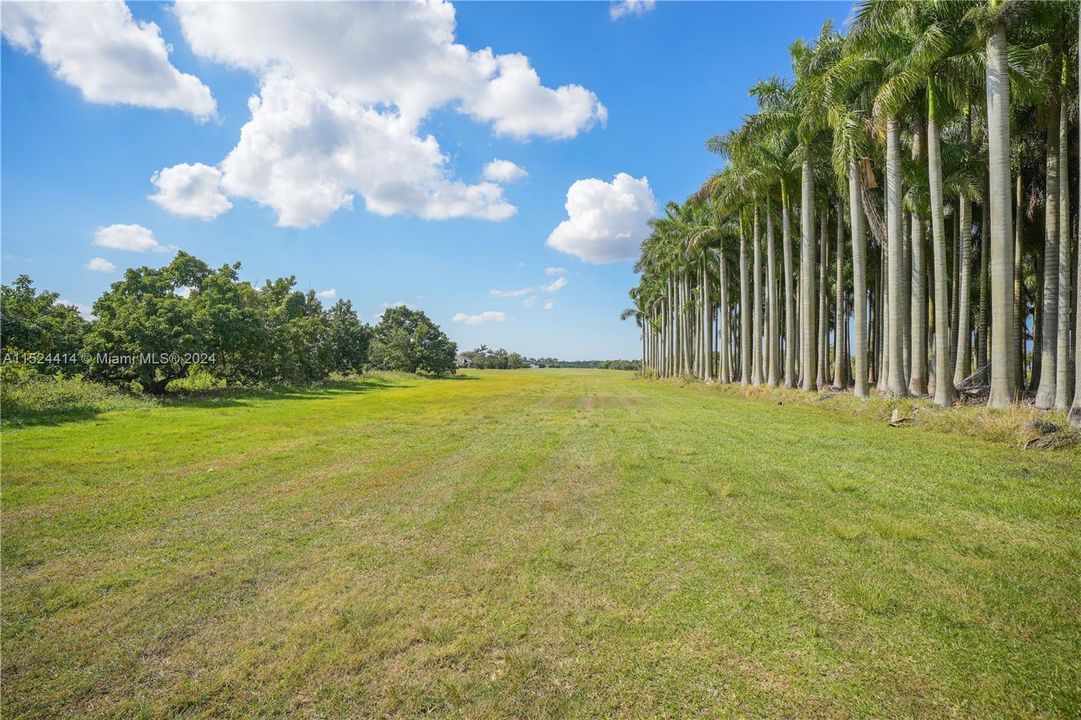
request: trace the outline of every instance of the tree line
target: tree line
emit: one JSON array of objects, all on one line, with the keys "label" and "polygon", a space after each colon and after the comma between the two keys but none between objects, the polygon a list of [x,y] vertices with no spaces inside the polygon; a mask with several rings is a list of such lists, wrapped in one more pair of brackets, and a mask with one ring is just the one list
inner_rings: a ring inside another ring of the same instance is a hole
[{"label": "tree line", "polygon": [[0,290],[0,326],[5,364],[29,372],[76,374],[146,392],[162,393],[168,387],[191,388],[183,383],[198,377],[197,389],[234,384],[307,384],[326,379],[332,373],[357,373],[369,368],[407,372],[454,373],[457,347],[424,312],[403,307],[388,308],[374,327],[361,321],[348,299],[324,308],[314,292],[297,290],[295,276],[268,280],[260,287],[239,279],[240,263],[213,268],[190,254],[179,252],[165,268],[133,267],[93,303],[93,320],[84,320],[75,308],[58,302],[57,293],[38,292],[25,274]]},{"label": "tree line", "polygon": [[504,348],[492,349],[484,344],[474,350],[461,353],[458,364],[479,369],[563,368],[583,368],[629,370],[640,370],[640,363],[635,360],[604,360],[566,361],[551,357],[541,357],[535,358],[524,356],[516,352],[507,352]]},{"label": "tree line", "polygon": [[813,389],[851,389],[855,395],[930,396],[941,406],[951,406],[963,392],[999,409],[1030,397],[1039,408],[1070,409],[1070,422],[1081,426],[1081,335],[1077,332],[1081,303],[1077,242],[1078,194],[1078,2],[871,0],[859,4],[846,37],[826,23],[815,41],[791,44],[792,81],[770,76],[750,89],[758,108],[735,129],[706,142],[727,163],[683,203],[669,203],[642,246],[631,313],[642,328],[642,365],[656,375]]}]

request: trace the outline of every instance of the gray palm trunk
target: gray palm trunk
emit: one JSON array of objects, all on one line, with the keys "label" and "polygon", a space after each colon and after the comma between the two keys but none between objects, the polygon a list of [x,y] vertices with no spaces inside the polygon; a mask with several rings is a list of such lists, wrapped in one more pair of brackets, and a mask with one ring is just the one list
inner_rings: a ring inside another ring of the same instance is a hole
[{"label": "gray palm trunk", "polygon": [[784,387],[789,388],[794,388],[796,384],[795,321],[795,295],[793,286],[792,249],[789,207],[787,195],[787,190],[782,180],[782,232],[784,287],[785,317],[784,378]]},{"label": "gray palm trunk", "polygon": [[827,285],[829,257],[829,246],[828,229],[829,207],[828,202],[824,207],[820,216],[820,240],[819,244],[820,252],[819,262],[818,313],[818,359],[816,377],[816,385],[819,390],[824,389],[827,385],[828,345],[828,336],[829,332],[828,317]]},{"label": "gray palm trunk", "polygon": [[994,408],[1007,407],[1016,400],[1015,368],[1015,299],[1012,281],[1014,261],[1011,233],[1012,211],[1010,196],[1009,84],[1005,26],[1000,22],[986,41],[986,91],[990,176],[990,270],[992,323],[991,328],[991,379],[988,406]]},{"label": "gray palm trunk", "polygon": [[[915,396],[927,395],[927,297],[926,274],[926,251],[924,233],[924,219],[914,212],[911,217],[910,241],[911,257],[911,303],[910,307],[911,351],[909,382],[909,392]],[[921,123],[917,123],[916,130],[912,137],[912,159],[922,164],[924,160],[923,153],[924,138]]]},{"label": "gray palm trunk", "polygon": [[801,328],[800,337],[802,382],[800,387],[805,391],[814,390],[817,346],[815,337],[816,327],[815,253],[814,204],[814,186],[812,169],[809,159],[802,162],[801,189],[801,225],[800,320]]},{"label": "gray palm trunk", "polygon": [[912,254],[911,283],[912,281],[910,320],[912,337],[909,390],[911,394],[918,396],[927,395],[927,366],[928,362],[927,347],[927,327],[928,313],[927,296],[926,243],[924,235],[924,220],[914,213],[911,224],[911,246]]},{"label": "gray palm trunk", "polygon": [[703,298],[702,303],[702,333],[701,342],[703,351],[702,355],[703,377],[705,381],[711,382],[713,378],[712,365],[712,309],[709,291],[709,275],[708,275],[706,254],[704,252],[700,262],[701,272],[701,282]]},{"label": "gray palm trunk", "polygon": [[[1068,122],[1069,112],[1067,94],[1064,87],[1061,97],[1059,116],[1059,165],[1061,178],[1059,184],[1059,242],[1058,317],[1057,336],[1055,408],[1061,410],[1068,409],[1070,398],[1070,365],[1069,360],[1071,260],[1071,249],[1068,148]],[[1081,292],[1081,286],[1076,291]]]},{"label": "gray palm trunk", "polygon": [[950,339],[946,249],[944,224],[940,133],[936,114],[933,110],[934,103],[933,98],[929,103],[932,109],[927,127],[928,137],[928,169],[930,189],[934,275],[934,313],[935,317],[934,338],[935,385],[934,402],[943,407],[951,406],[953,399],[953,391],[949,364],[951,356],[949,344]]},{"label": "gray palm trunk", "polygon": [[762,337],[762,326],[763,316],[761,278],[762,273],[761,260],[761,249],[762,243],[759,210],[755,205],[753,223],[753,316],[752,375],[752,384],[757,385],[763,384]]},{"label": "gray palm trunk", "polygon": [[718,341],[719,369],[720,381],[727,384],[731,382],[731,377],[728,321],[729,317],[727,277],[727,270],[724,258],[723,251],[717,251],[719,286]]},{"label": "gray palm trunk", "polygon": [[852,250],[853,278],[853,338],[852,349],[854,360],[854,394],[858,397],[868,397],[867,336],[866,237],[863,224],[864,220],[860,196],[860,186],[861,180],[856,158],[851,158],[849,162],[849,192],[850,242]]},{"label": "gray palm trunk", "polygon": [[751,303],[750,277],[748,251],[746,234],[741,221],[740,234],[740,250],[739,254],[740,270],[740,303],[739,307],[740,323],[740,381],[742,385],[749,385],[751,378],[751,320],[749,312]]},{"label": "gray palm trunk", "polygon": [[957,261],[959,265],[957,325],[957,341],[953,382],[954,387],[960,386],[969,375],[971,359],[970,348],[970,313],[971,253],[971,203],[962,193],[959,198],[959,251]]},{"label": "gray palm trunk", "polygon": [[1040,335],[1040,379],[1035,401],[1036,407],[1043,409],[1052,408],[1056,393],[1057,372],[1055,363],[1057,359],[1059,290],[1059,172],[1059,104],[1056,97],[1048,105],[1048,124],[1046,138],[1045,235],[1042,293],[1042,331]]},{"label": "gray palm trunk", "polygon": [[680,285],[680,304],[681,327],[682,344],[681,348],[682,354],[682,374],[689,377],[692,373],[691,365],[692,357],[692,338],[691,327],[687,311],[687,305],[689,300],[688,281],[688,274],[685,269],[681,274]]},{"label": "gray palm trunk", "polygon": [[[1079,242],[1076,286],[1076,327],[1074,328],[1075,346],[1074,356],[1075,360],[1075,386],[1073,399],[1069,414],[1069,423],[1075,427],[1081,427],[1081,242]],[[1078,47],[1078,61],[1081,66],[1081,16],[1079,16],[1078,25],[1079,42]],[[1081,96],[1081,72],[1079,74],[1079,96]],[[1081,143],[1081,125],[1079,125],[1079,143]],[[1081,197],[1079,197],[1079,208],[1081,208]],[[1081,195],[1081,188],[1078,193]]]},{"label": "gray palm trunk", "polygon": [[989,268],[989,211],[986,187],[981,205],[981,240],[980,263],[979,316],[979,324],[977,330],[977,364],[979,369],[978,378],[980,384],[985,384],[988,379],[988,340],[990,309]]},{"label": "gray palm trunk", "polygon": [[771,386],[776,386],[780,384],[780,356],[778,298],[777,300],[775,234],[772,214],[767,200],[766,224],[767,234],[766,280],[767,296],[767,383]]},{"label": "gray palm trunk", "polygon": [[888,266],[887,270],[888,318],[889,333],[888,346],[887,391],[891,396],[900,397],[908,395],[904,374],[904,316],[909,311],[902,303],[903,296],[902,285],[905,280],[903,276],[902,201],[900,144],[900,122],[895,118],[889,118],[886,127],[887,150],[886,177]]},{"label": "gray palm trunk", "polygon": [[834,349],[833,388],[841,389],[847,386],[847,375],[848,359],[845,339],[847,327],[847,315],[845,311],[845,296],[843,278],[844,252],[844,232],[843,211],[839,201],[837,207],[836,247],[835,271]]}]

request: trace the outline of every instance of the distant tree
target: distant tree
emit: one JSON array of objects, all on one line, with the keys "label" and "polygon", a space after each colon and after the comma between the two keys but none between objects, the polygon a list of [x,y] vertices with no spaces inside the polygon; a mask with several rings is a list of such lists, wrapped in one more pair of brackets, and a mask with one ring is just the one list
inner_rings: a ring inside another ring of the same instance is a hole
[{"label": "distant tree", "polygon": [[340,299],[328,310],[329,322],[329,339],[330,361],[332,369],[339,372],[360,372],[368,361],[368,353],[370,338],[370,328],[360,321],[349,300]]},{"label": "distant tree", "polygon": [[510,353],[507,358],[507,369],[518,369],[528,366],[524,359],[520,354],[515,352],[516,353]]},{"label": "distant tree", "polygon": [[[0,285],[0,340],[5,351],[31,352],[49,354],[77,353],[81,350],[87,323],[74,307],[57,302],[58,294],[46,291],[36,292],[29,276],[19,275],[11,286]],[[38,365],[39,369],[52,371],[72,372],[81,369],[78,364],[64,364],[58,365]]]},{"label": "distant tree", "polygon": [[[170,380],[184,376],[185,370],[179,359],[185,353],[210,351],[194,319],[193,304],[180,294],[183,288],[198,287],[211,271],[207,265],[187,253],[180,252],[169,265],[162,268],[141,267],[127,270],[123,279],[117,282],[94,303],[93,310],[97,318],[86,336],[84,347],[93,357],[89,365],[90,374],[99,379],[124,382],[135,381],[151,392],[161,392]],[[103,356],[132,358],[131,362],[114,362],[102,360]],[[143,360],[152,353],[157,360]],[[178,359],[174,362],[169,359],[175,355]]]},{"label": "distant tree", "polygon": [[414,373],[420,371],[436,374],[453,373],[455,369],[456,345],[421,311],[400,306],[387,309],[373,330],[370,348],[370,362],[380,369]]}]

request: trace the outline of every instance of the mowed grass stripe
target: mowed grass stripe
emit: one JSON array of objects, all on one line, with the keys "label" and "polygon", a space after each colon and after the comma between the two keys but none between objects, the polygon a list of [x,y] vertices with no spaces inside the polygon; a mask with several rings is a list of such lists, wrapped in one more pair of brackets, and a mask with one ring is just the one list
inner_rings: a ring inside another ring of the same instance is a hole
[{"label": "mowed grass stripe", "polygon": [[910,428],[899,430],[809,406],[791,407],[600,371],[471,372],[466,380],[383,377],[350,389],[108,414],[91,421],[4,434],[4,713],[9,716],[378,717],[786,716],[815,717],[1071,717],[1079,706],[1079,455],[1072,452],[1030,454],[1002,445]]}]

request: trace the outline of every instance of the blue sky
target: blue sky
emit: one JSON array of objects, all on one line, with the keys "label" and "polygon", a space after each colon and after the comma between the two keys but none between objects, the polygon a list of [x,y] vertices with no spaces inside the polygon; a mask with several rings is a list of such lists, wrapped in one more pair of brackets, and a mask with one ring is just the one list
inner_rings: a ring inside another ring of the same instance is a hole
[{"label": "blue sky", "polygon": [[[130,266],[164,264],[171,255],[94,245],[95,232],[113,225],[141,225],[162,246],[181,248],[215,265],[241,260],[245,280],[296,274],[298,285],[349,299],[368,322],[389,303],[402,302],[424,309],[465,349],[484,343],[525,353],[571,359],[636,357],[640,349],[635,325],[617,319],[635,282],[631,260],[608,261],[612,251],[561,252],[546,240],[566,220],[561,247],[578,248],[586,228],[618,235],[626,218],[616,210],[598,220],[567,216],[567,192],[575,182],[595,177],[595,185],[580,185],[581,202],[639,201],[627,228],[641,226],[646,180],[657,206],[691,193],[719,161],[704,150],[705,138],[734,126],[753,106],[745,91],[758,78],[788,73],[787,46],[796,37],[813,37],[827,17],[840,24],[849,12],[849,3],[666,3],[613,20],[609,3],[490,3],[461,3],[453,7],[453,42],[473,54],[490,47],[494,58],[524,55],[543,88],[582,87],[565,97],[537,89],[524,74],[513,88],[474,78],[447,101],[427,101],[403,143],[412,153],[430,135],[444,159],[417,171],[422,190],[364,190],[414,170],[397,165],[398,147],[374,149],[379,159],[343,157],[369,140],[338,146],[350,127],[338,114],[257,143],[227,168],[224,164],[253,116],[248,99],[262,95],[266,127],[281,128],[287,113],[270,117],[274,71],[253,67],[262,37],[216,18],[186,28],[171,4],[132,3],[133,21],[99,42],[136,54],[111,78],[93,54],[64,54],[62,18],[10,18],[11,4],[5,4],[2,58],[2,279],[6,284],[23,272],[67,300],[88,305]],[[300,84],[343,113],[367,112],[394,119],[396,93],[438,94],[458,81],[448,76],[421,83],[414,68],[400,83],[391,62],[374,50],[365,64],[343,55],[343,73],[319,74],[335,56],[334,42],[304,37],[302,28],[273,47],[295,43],[297,58],[285,81]],[[167,167],[198,164],[226,179],[212,195],[232,208],[206,221],[148,200],[157,190],[150,177]],[[341,181],[353,208],[314,211],[296,201],[298,194]],[[267,186],[266,175],[276,167],[262,142],[302,152],[294,174]],[[486,196],[449,210],[423,193],[448,183]],[[511,161],[529,174],[516,182],[484,180],[484,165],[495,158]],[[146,20],[155,23],[170,50],[166,60],[145,53]],[[178,89],[162,100],[159,80],[145,84],[131,73],[161,71],[164,66]],[[86,269],[95,257],[115,266],[109,273]],[[375,213],[365,208],[369,193],[385,202]],[[495,298],[491,290],[528,290],[525,294]],[[312,158],[331,158],[336,169],[325,171]],[[516,208],[506,220],[483,219],[469,215],[504,214]],[[234,46],[247,48],[244,58],[225,57]],[[384,90],[355,89],[380,82],[387,72]],[[469,62],[483,66],[487,57],[477,53]],[[540,287],[567,278],[557,290]]]}]

